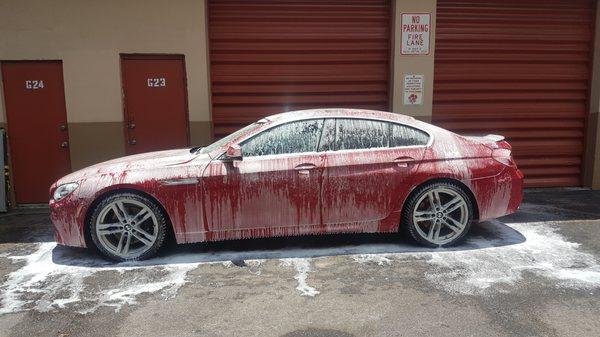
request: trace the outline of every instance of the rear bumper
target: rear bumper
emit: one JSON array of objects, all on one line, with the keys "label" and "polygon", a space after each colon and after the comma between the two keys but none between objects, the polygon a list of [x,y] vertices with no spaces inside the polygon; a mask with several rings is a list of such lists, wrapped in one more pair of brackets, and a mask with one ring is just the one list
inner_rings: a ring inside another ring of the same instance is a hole
[{"label": "rear bumper", "polygon": [[479,213],[479,220],[482,221],[496,218],[510,214],[515,213],[518,209],[523,199],[523,182],[524,176],[522,172],[515,167],[506,167],[501,173],[495,176],[491,177],[473,180],[471,185],[478,203]]}]

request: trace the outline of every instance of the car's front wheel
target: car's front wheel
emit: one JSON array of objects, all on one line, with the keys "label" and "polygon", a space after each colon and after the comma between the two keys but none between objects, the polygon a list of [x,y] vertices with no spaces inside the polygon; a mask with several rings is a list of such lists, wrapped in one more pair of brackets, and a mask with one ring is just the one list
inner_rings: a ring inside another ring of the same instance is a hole
[{"label": "car's front wheel", "polygon": [[403,217],[403,224],[412,237],[419,243],[433,247],[441,247],[450,246],[458,243],[468,234],[473,218],[473,205],[470,199],[460,186],[451,182],[440,182],[420,187],[409,199]]},{"label": "car's front wheel", "polygon": [[141,260],[151,257],[156,254],[163,244],[165,240],[167,222],[162,210],[151,199],[138,194],[127,192],[113,194],[101,200],[94,209],[88,224],[89,234],[97,250],[106,257],[118,261]]}]

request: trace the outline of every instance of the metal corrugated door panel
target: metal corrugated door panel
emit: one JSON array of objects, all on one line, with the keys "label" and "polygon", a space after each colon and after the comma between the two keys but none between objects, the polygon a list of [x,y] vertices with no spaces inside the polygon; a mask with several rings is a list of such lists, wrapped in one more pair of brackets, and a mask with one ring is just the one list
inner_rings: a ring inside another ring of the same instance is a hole
[{"label": "metal corrugated door panel", "polygon": [[526,186],[575,186],[581,184],[581,172],[590,77],[594,18],[594,3],[590,0],[508,0],[476,0],[472,1],[438,0],[437,6],[434,95],[433,100],[433,123],[462,134],[496,133],[505,135],[513,146],[516,160],[526,177]]},{"label": "metal corrugated door panel", "polygon": [[208,2],[211,86],[213,128],[215,137],[221,137],[247,124],[271,114],[293,110],[329,107],[348,107],[387,110],[389,106],[389,96],[391,3],[385,0],[345,1],[339,0],[317,1],[268,1],[217,0]]}]

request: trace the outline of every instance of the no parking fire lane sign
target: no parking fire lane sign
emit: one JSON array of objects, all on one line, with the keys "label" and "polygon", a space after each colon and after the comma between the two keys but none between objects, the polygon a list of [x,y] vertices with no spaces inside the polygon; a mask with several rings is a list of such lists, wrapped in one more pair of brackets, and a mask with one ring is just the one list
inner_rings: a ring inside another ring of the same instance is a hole
[{"label": "no parking fire lane sign", "polygon": [[402,42],[401,55],[429,55],[430,37],[430,33],[431,27],[430,23],[431,19],[431,14],[425,13],[402,13]]}]

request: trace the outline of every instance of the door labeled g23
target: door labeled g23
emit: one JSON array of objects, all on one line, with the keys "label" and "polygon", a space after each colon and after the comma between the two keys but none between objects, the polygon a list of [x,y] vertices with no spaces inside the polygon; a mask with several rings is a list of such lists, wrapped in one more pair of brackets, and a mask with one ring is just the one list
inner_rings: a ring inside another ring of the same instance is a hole
[{"label": "door labeled g23", "polygon": [[1,66],[8,127],[8,134],[14,191],[17,204],[46,203],[49,198],[49,186],[57,179],[70,172],[69,140],[68,135],[62,65],[62,61],[16,61],[12,62],[2,62]]},{"label": "door labeled g23", "polygon": [[126,153],[131,154],[152,151],[185,147],[189,145],[186,81],[184,60],[183,56],[147,55],[122,55],[121,59],[123,92],[124,96],[126,132]]}]

